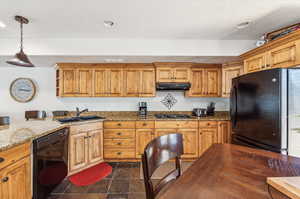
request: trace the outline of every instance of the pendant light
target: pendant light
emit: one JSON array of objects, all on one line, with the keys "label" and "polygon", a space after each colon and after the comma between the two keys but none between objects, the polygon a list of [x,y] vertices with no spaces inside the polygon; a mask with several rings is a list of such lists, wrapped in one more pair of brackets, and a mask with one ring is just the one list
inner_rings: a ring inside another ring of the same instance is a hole
[{"label": "pendant light", "polygon": [[21,38],[20,41],[20,52],[15,54],[14,58],[6,62],[9,64],[20,66],[27,67],[34,67],[34,66],[28,58],[26,54],[23,51],[23,24],[28,24],[29,22],[29,20],[24,17],[20,16],[15,16],[15,20],[20,23]]}]

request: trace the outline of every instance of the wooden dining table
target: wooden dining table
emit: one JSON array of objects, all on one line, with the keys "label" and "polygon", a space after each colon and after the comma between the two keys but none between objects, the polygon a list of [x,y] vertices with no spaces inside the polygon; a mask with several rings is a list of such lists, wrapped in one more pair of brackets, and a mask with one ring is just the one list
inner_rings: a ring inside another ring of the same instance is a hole
[{"label": "wooden dining table", "polygon": [[293,157],[267,151],[229,144],[214,144],[179,177],[174,183],[170,185],[166,191],[159,195],[159,199],[270,199],[272,194],[273,199],[288,198],[267,184],[266,181],[267,177],[300,176],[300,159]]}]

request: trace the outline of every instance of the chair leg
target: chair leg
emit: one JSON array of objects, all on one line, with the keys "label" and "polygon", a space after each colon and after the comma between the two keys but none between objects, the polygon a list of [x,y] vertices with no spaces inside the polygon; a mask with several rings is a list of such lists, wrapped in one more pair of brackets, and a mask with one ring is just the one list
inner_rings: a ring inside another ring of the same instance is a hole
[{"label": "chair leg", "polygon": [[181,163],[179,162],[181,162],[179,158],[177,156],[176,158],[176,162],[175,160],[176,164],[176,168],[178,171],[178,176],[177,179],[180,175],[181,177]]}]

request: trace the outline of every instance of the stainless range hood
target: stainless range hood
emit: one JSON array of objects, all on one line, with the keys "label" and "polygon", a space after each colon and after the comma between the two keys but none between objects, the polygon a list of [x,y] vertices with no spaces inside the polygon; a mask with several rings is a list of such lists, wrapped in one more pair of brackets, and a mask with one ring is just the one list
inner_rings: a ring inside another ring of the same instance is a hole
[{"label": "stainless range hood", "polygon": [[156,83],[156,90],[161,91],[182,91],[189,90],[191,86],[191,84],[189,83]]}]

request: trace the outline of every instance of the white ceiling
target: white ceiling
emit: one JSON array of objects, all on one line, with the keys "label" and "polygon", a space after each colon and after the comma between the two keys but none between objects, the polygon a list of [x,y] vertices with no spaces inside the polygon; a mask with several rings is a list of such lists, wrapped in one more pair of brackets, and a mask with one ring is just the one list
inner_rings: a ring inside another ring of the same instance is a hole
[{"label": "white ceiling", "polygon": [[[15,15],[22,15],[27,17],[31,20],[31,24],[25,26],[25,36],[33,38],[148,38],[177,39],[205,39],[228,40],[249,40],[256,39],[264,33],[280,27],[300,21],[300,0],[52,0],[48,1],[38,0],[2,0],[0,8],[0,20],[7,24],[7,28],[0,30],[0,39],[5,38],[18,37],[19,33],[18,26],[12,17]],[[252,21],[251,25],[247,28],[242,30],[237,30],[235,25],[248,20]],[[112,28],[106,28],[102,25],[104,20],[112,20],[117,24]]]}]

